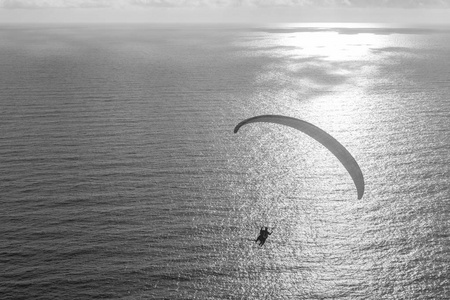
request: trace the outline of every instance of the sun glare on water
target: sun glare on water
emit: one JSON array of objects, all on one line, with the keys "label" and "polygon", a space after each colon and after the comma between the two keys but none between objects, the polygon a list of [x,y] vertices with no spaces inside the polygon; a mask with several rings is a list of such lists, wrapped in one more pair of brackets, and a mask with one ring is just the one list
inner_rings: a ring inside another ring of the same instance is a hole
[{"label": "sun glare on water", "polygon": [[344,31],[350,27],[342,27],[341,24],[328,24],[338,26],[340,28],[330,28],[325,26],[315,27],[309,31],[305,28],[299,28],[298,32],[285,33],[279,40],[279,46],[291,47],[295,47],[300,57],[308,56],[321,58],[325,61],[360,61],[366,59],[370,54],[370,48],[378,45],[380,41],[380,37],[372,33],[364,33],[342,34],[340,30]]}]

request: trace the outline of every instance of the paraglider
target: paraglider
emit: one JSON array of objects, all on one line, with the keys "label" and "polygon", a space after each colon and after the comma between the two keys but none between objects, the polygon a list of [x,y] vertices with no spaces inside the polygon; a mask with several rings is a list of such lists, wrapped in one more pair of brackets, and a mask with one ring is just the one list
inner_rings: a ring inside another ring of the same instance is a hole
[{"label": "paraglider", "polygon": [[266,122],[279,124],[294,128],[308,135],[326,147],[330,152],[334,154],[346,169],[352,178],[357,190],[357,195],[358,199],[362,199],[364,192],[364,180],[362,172],[357,162],[346,148],[330,135],[318,127],[305,121],[291,117],[276,115],[262,115],[258,116],[252,117],[242,121],[234,127],[234,133],[237,133],[241,127],[247,124],[258,122]]},{"label": "paraglider", "polygon": [[271,235],[273,231],[273,228],[271,233],[268,231],[268,227],[261,227],[260,232],[256,240],[255,239],[255,243],[259,242],[259,246],[263,246],[265,242],[269,235]]}]

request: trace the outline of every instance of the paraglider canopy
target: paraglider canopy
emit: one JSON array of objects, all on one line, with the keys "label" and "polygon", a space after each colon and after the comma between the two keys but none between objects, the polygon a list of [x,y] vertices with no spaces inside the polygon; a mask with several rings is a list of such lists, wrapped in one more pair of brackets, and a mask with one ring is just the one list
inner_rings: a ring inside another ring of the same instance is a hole
[{"label": "paraglider canopy", "polygon": [[333,137],[318,127],[305,121],[291,117],[276,115],[262,115],[249,118],[240,122],[234,129],[234,133],[237,133],[241,127],[249,123],[262,122],[266,122],[279,124],[291,127],[300,131],[308,135],[320,143],[336,156],[348,172],[353,180],[357,190],[357,195],[358,199],[361,199],[364,193],[364,180],[362,172],[357,162],[347,149]]}]

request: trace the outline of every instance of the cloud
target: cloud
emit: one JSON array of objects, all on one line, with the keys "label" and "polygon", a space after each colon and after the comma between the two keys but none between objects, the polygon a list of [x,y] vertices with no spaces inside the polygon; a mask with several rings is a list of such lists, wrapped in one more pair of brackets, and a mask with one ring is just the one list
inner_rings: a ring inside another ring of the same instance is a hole
[{"label": "cloud", "polygon": [[380,7],[401,8],[450,8],[450,0],[348,0],[349,6],[356,7]]},{"label": "cloud", "polygon": [[152,8],[164,7],[168,8],[173,7],[312,7],[331,8],[335,7],[358,8],[381,8],[385,7],[390,8],[450,8],[450,0],[0,0],[0,7],[7,9],[28,9],[51,8],[93,8],[124,7],[147,7]]},{"label": "cloud", "polygon": [[0,7],[8,9],[33,9],[56,8],[98,8],[113,7],[114,2],[118,1],[96,0],[0,0]]}]

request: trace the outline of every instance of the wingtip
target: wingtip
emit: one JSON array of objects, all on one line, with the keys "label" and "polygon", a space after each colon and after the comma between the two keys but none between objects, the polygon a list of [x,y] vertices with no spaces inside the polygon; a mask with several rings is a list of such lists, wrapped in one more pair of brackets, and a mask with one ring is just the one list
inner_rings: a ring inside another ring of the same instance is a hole
[{"label": "wingtip", "polygon": [[240,123],[239,124],[235,126],[234,131],[234,133],[237,133],[242,125],[242,122]]}]

